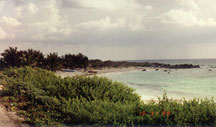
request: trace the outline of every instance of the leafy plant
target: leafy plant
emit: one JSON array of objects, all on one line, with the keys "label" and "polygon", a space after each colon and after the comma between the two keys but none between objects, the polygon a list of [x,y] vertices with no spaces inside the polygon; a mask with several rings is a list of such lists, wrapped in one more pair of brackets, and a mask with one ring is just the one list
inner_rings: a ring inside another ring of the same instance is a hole
[{"label": "leafy plant", "polygon": [[45,125],[66,124],[112,124],[116,123],[123,124],[128,124],[132,122],[132,118],[136,115],[136,109],[140,102],[140,97],[135,93],[133,89],[127,87],[120,83],[111,81],[106,78],[92,77],[84,77],[80,76],[74,77],[68,77],[64,79],[58,77],[52,72],[37,68],[25,67],[19,68],[10,68],[4,71],[5,79],[7,83],[2,93],[3,96],[7,96],[17,98],[13,100],[18,104],[17,108],[26,112],[25,116],[27,121],[31,124]]},{"label": "leafy plant", "polygon": [[25,66],[27,67],[15,68],[10,68],[5,70],[1,79],[4,82],[5,86],[1,94],[3,97],[4,105],[20,111],[17,112],[25,117],[26,122],[32,125],[78,125],[84,126],[85,125],[96,125],[100,126],[104,125],[133,126],[159,125],[178,126],[216,126],[216,104],[213,99],[174,100],[168,98],[165,93],[162,98],[160,98],[156,101],[151,101],[148,103],[143,103],[133,89],[129,88],[118,82],[113,82],[107,78],[93,77],[83,77],[81,76],[62,78],[55,75],[53,72],[38,68],[33,68]]}]

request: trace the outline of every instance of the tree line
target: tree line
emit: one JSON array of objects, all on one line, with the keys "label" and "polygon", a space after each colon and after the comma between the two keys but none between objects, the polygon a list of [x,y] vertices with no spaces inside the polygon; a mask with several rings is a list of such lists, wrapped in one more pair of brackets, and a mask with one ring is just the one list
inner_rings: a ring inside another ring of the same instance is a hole
[{"label": "tree line", "polygon": [[66,54],[62,56],[58,56],[58,53],[54,52],[55,53],[50,53],[47,55],[45,55],[41,52],[37,50],[32,49],[24,50],[17,50],[17,47],[13,48],[14,47],[9,47],[9,49],[6,49],[2,54],[1,52],[0,65],[0,70],[10,67],[18,67],[27,66],[43,68],[49,70],[54,71],[63,69],[69,69],[84,68],[85,71],[88,67],[96,69],[115,67],[157,67],[161,68],[180,69],[199,68],[200,66],[199,65],[185,64],[178,64],[174,65],[159,63],[140,62],[120,61],[110,61],[112,60],[103,61],[99,59],[94,59],[88,60],[90,59],[86,56],[80,53],[75,55],[76,54]]},{"label": "tree line", "polygon": [[13,48],[14,47],[9,47],[8,49],[4,50],[0,57],[0,70],[10,67],[20,67],[27,66],[43,68],[49,70],[54,71],[63,69],[69,69],[84,68],[86,71],[87,67],[98,69],[108,67],[123,67],[138,66],[142,64],[138,63],[125,61],[110,61],[112,60],[103,61],[99,59],[94,59],[88,60],[90,59],[86,56],[80,53],[76,55],[72,54],[66,54],[62,56],[58,56],[58,53],[54,52],[55,53],[49,53],[48,55],[44,55],[41,51],[32,49],[24,50],[18,50],[17,47]]},{"label": "tree line", "polygon": [[10,67],[18,67],[27,66],[43,68],[49,70],[54,71],[59,70],[64,68],[73,69],[78,68],[82,68],[86,69],[89,63],[89,61],[88,57],[80,53],[75,55],[76,54],[66,54],[62,56],[59,56],[58,53],[54,52],[55,53],[49,53],[48,55],[44,55],[41,51],[32,49],[24,50],[18,50],[17,47],[13,48],[14,47],[8,47],[10,48],[3,51],[5,52],[1,53],[0,64],[0,69],[2,69]]}]

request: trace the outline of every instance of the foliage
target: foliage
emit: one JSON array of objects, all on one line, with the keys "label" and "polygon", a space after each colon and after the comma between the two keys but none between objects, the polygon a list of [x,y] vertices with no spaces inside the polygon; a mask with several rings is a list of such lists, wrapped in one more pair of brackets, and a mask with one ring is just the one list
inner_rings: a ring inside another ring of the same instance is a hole
[{"label": "foliage", "polygon": [[4,67],[5,66],[3,61],[1,57],[0,60],[0,71],[2,71]]},{"label": "foliage", "polygon": [[43,67],[44,65],[44,63],[43,63],[45,60],[43,53],[39,51],[31,49],[29,49],[26,51],[24,50],[18,51],[18,54],[20,54],[20,58],[19,58],[21,62],[19,66],[24,66],[39,67]]},{"label": "foliage", "polygon": [[156,101],[151,101],[147,103],[143,103],[133,89],[127,87],[120,83],[111,81],[105,78],[93,77],[80,77],[82,76],[64,78],[58,77],[52,72],[37,68],[25,67],[19,68],[10,68],[5,70],[3,78],[5,86],[1,94],[4,98],[6,105],[9,101],[16,109],[22,110],[18,113],[25,116],[27,123],[34,125],[57,125],[61,124],[72,125],[117,125],[122,126],[126,125],[131,126],[155,125],[184,126],[216,126],[216,104],[213,99],[209,100],[209,99],[178,100],[168,99],[165,93],[162,98],[160,98]]},{"label": "foliage", "polygon": [[134,93],[134,90],[125,86],[120,83],[111,81],[105,78],[93,77],[68,77],[64,79],[58,77],[53,73],[42,69],[36,68],[34,69],[30,67],[22,67],[20,68],[10,68],[4,71],[5,79],[7,84],[2,92],[2,95],[9,98],[14,97],[16,101],[18,109],[25,111],[25,116],[27,121],[31,124],[46,124],[50,125],[57,124],[69,124],[67,125],[76,124],[112,124],[116,123],[123,124],[129,124],[134,116],[136,116],[136,110],[135,110],[140,103],[140,99],[138,95]]},{"label": "foliage", "polygon": [[14,66],[19,66],[20,62],[20,58],[21,56],[19,52],[18,54],[17,47],[14,48],[10,47],[8,48],[10,49],[6,49],[1,55],[3,57],[1,61],[5,63],[3,64],[7,66],[5,67]]},{"label": "foliage", "polygon": [[7,49],[1,54],[2,58],[0,60],[0,69],[4,68],[15,67],[29,66],[34,67],[38,67],[54,71],[62,69],[63,67],[66,68],[74,69],[75,68],[82,68],[86,69],[88,65],[88,57],[80,53],[76,55],[68,54],[65,55],[61,57],[59,57],[57,53],[51,53],[46,56],[41,52],[36,50],[30,49],[26,50],[22,50],[18,51],[16,46],[15,48],[9,47],[9,49]]},{"label": "foliage", "polygon": [[57,53],[51,53],[45,56],[42,52],[35,50],[31,49],[18,51],[16,46],[15,48],[9,47],[9,49],[7,49],[1,54],[2,58],[0,60],[0,71],[4,68],[13,67],[20,67],[25,66],[38,67],[46,69],[53,71],[59,70],[63,68],[67,69],[71,69],[82,68],[86,71],[87,67],[98,68],[98,69],[106,67],[158,67],[176,69],[178,69],[199,68],[199,65],[186,64],[174,65],[159,63],[138,62],[120,61],[112,61],[110,60],[106,61],[102,61],[98,59],[93,60],[89,60],[88,57],[80,53],[76,55],[74,54],[66,54],[60,57],[59,57]]},{"label": "foliage", "polygon": [[45,68],[52,71],[58,70],[62,68],[61,62],[61,58],[59,57],[57,53],[51,53],[48,55],[47,56],[45,64],[46,67]]},{"label": "foliage", "polygon": [[80,52],[78,55],[66,54],[62,57],[63,66],[66,68],[74,69],[75,68],[84,68],[86,69],[88,65],[88,58],[82,54]]},{"label": "foliage", "polygon": [[[187,99],[178,100],[168,99],[168,98],[165,93],[162,98],[158,98],[158,101],[152,101],[149,103],[143,103],[139,110],[140,110],[140,116],[137,120],[136,123],[140,123],[142,125],[170,125],[175,126],[173,125],[192,126],[216,126],[216,104],[213,99],[201,99],[185,100]],[[144,111],[145,115],[143,116]]]}]

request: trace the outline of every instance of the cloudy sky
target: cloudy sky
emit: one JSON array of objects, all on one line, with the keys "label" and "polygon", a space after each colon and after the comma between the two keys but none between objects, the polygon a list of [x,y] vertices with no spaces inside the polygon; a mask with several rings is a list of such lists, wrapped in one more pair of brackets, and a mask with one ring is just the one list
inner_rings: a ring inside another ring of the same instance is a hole
[{"label": "cloudy sky", "polygon": [[25,49],[29,48],[38,49],[45,53],[57,51],[60,55],[67,53],[77,53],[81,52],[91,58],[99,58],[105,60],[109,59],[116,60],[149,59],[170,59],[193,58],[216,58],[216,2],[212,0],[0,0],[0,53],[10,46],[16,46],[20,49]]}]

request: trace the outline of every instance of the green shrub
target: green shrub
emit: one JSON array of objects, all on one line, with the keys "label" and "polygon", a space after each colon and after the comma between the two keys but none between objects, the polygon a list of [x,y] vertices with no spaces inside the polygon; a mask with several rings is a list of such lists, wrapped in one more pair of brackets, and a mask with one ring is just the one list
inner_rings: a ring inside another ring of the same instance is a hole
[{"label": "green shrub", "polygon": [[[178,100],[168,99],[166,95],[167,94],[164,94],[162,99],[158,97],[158,101],[152,101],[149,103],[143,103],[139,109],[141,111],[141,115],[144,111],[148,115],[141,116],[137,119],[136,123],[138,123],[144,125],[170,125],[175,126],[173,125],[192,126],[204,126],[208,125],[212,126],[216,126],[216,104],[213,99],[201,99],[185,100],[187,99]],[[153,111],[153,117],[151,114]],[[158,115],[156,115],[156,112],[158,112]],[[163,112],[164,113],[166,114],[164,116]],[[168,112],[170,113],[168,116]]]},{"label": "green shrub", "polygon": [[4,76],[0,79],[4,82],[5,86],[1,94],[4,98],[5,105],[9,106],[12,104],[15,109],[19,109],[18,113],[24,116],[29,124],[36,125],[93,125],[101,126],[102,125],[117,125],[121,126],[125,125],[130,126],[162,125],[175,126],[206,126],[204,125],[212,126],[216,126],[216,104],[213,99],[211,100],[207,99],[179,100],[168,99],[166,95],[156,101],[152,101],[148,103],[143,103],[133,89],[127,87],[120,83],[111,81],[106,78],[92,77],[84,77],[80,76],[63,78],[57,76],[52,72],[37,68],[25,67],[19,68],[10,68],[4,71]]},{"label": "green shrub", "polygon": [[18,99],[19,106],[18,107],[19,109],[27,111],[26,115],[27,119],[30,124],[43,124],[47,125],[58,124],[132,124],[132,119],[137,113],[135,112],[141,101],[139,96],[135,93],[133,89],[127,87],[120,83],[111,81],[106,78],[92,77],[84,77],[80,76],[72,77],[68,77],[64,79],[58,77],[52,72],[37,68],[34,69],[30,67],[23,67],[19,68],[11,68],[4,71],[4,75],[6,75],[7,84],[2,92],[3,96],[12,96]]}]

